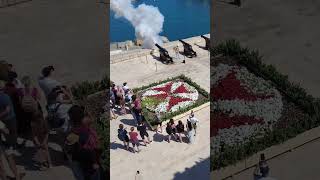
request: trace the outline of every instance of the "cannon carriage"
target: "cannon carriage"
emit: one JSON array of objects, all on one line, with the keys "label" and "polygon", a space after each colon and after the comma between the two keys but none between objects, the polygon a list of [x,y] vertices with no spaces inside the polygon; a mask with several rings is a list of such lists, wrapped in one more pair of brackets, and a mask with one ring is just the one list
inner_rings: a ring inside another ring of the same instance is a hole
[{"label": "cannon carriage", "polygon": [[192,46],[186,42],[182,40],[178,40],[183,44],[184,50],[184,55],[188,57],[188,58],[197,57],[197,53],[193,50]]},{"label": "cannon carriage", "polygon": [[173,58],[169,55],[168,51],[159,45],[157,44],[154,45],[157,46],[159,50],[160,54],[160,61],[166,64],[173,63]]}]

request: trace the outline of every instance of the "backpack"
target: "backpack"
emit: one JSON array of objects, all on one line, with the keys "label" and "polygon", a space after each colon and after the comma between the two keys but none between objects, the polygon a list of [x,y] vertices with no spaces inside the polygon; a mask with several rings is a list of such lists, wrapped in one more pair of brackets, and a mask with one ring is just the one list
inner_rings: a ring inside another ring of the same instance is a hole
[{"label": "backpack", "polygon": [[51,128],[58,128],[62,126],[64,124],[65,120],[60,118],[57,116],[57,112],[59,108],[62,104],[60,103],[56,103],[55,105],[51,105],[47,107],[48,114],[47,119],[49,124]]},{"label": "backpack", "polygon": [[23,98],[22,96],[21,106],[23,110],[24,111],[28,113],[33,113],[37,111],[38,109],[38,104],[36,100],[31,96],[31,93],[26,93],[25,91]]}]

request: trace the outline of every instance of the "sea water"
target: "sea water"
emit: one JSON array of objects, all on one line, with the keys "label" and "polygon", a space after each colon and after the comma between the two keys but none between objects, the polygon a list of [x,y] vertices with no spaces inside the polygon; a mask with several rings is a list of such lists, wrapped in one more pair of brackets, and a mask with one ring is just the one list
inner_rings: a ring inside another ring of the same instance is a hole
[{"label": "sea water", "polygon": [[[135,0],[133,4],[135,7],[143,3],[154,6],[159,8],[159,10],[163,15],[164,17],[163,32],[159,35],[167,37],[170,41],[192,37],[210,33],[210,0]],[[110,14],[110,38],[111,42],[119,42],[127,40],[135,40],[135,34],[133,26],[126,19],[122,18],[115,18],[114,13],[111,9]]]}]

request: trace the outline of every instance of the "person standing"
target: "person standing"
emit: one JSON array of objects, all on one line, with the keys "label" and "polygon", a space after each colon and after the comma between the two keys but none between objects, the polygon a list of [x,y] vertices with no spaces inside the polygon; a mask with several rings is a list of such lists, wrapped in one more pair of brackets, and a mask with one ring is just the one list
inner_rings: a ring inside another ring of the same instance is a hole
[{"label": "person standing", "polygon": [[129,142],[130,142],[129,138],[127,134],[128,134],[126,130],[126,128],[124,128],[123,124],[120,124],[119,126],[118,133],[118,137],[123,143],[126,149],[129,150]]},{"label": "person standing", "polygon": [[142,118],[142,108],[140,99],[135,95],[132,96],[133,106],[133,111],[135,118],[137,122],[138,125],[141,122]]},{"label": "person standing", "polygon": [[46,97],[47,98],[54,88],[58,87],[63,85],[61,83],[57,81],[52,78],[54,70],[55,70],[53,66],[48,66],[43,68],[41,74],[43,75],[39,78],[38,82],[40,87],[44,93]]},{"label": "person standing", "polygon": [[[138,138],[138,133],[134,131],[134,127],[131,127],[130,131],[131,129],[131,132],[129,133],[131,144],[132,142],[133,148],[133,152],[140,152],[139,146],[140,146]],[[137,151],[135,151],[135,147],[137,147]]]},{"label": "person standing", "polygon": [[135,176],[135,180],[143,180],[143,178],[140,172],[141,171],[137,171]]},{"label": "person standing", "polygon": [[194,142],[194,133],[195,135],[194,131],[193,126],[190,120],[188,118],[187,122],[187,126],[186,124],[187,128],[187,136],[189,140],[189,144],[195,143]]},{"label": "person standing", "polygon": [[173,133],[172,127],[169,122],[167,124],[166,131],[168,135],[167,138],[168,143],[170,143],[170,141],[171,137],[172,137],[176,138],[175,137]]},{"label": "person standing", "polygon": [[175,53],[177,59],[180,59],[179,52],[179,46],[178,45],[173,48],[173,49]]},{"label": "person standing", "polygon": [[173,134],[176,140],[178,139],[177,136],[177,129],[175,123],[173,119],[169,119],[171,120],[169,121],[172,131]]},{"label": "person standing", "polygon": [[193,111],[191,111],[191,113],[189,117],[190,119],[190,123],[191,121],[194,131],[194,135],[195,137],[197,133],[197,129],[199,122],[199,121],[195,116]]},{"label": "person standing", "polygon": [[163,132],[162,127],[161,112],[156,112],[156,117],[155,122],[156,122],[155,126],[156,124],[156,129],[155,130],[157,134],[158,132],[159,127],[160,129],[160,133],[162,133]]},{"label": "person standing", "polygon": [[121,86],[117,86],[117,93],[116,95],[118,96],[121,109],[120,113],[122,114],[126,114],[125,103],[125,95],[124,91]]},{"label": "person standing", "polygon": [[259,166],[262,178],[263,177],[268,177],[269,173],[269,167],[266,161],[265,156],[262,152],[262,154],[260,156]]},{"label": "person standing", "polygon": [[[147,127],[145,123],[145,121],[142,121],[138,126],[137,128],[140,133],[140,135],[145,145],[146,146],[152,142],[150,139],[149,135],[147,131]],[[144,138],[147,137],[147,140]]]},{"label": "person standing", "polygon": [[15,149],[16,143],[17,143],[16,124],[16,118],[14,110],[13,105],[10,98],[7,94],[4,93],[5,82],[1,81],[0,82],[0,121],[2,121],[8,129],[8,133],[5,134],[7,142],[8,142],[8,147],[5,148],[4,153],[7,160],[9,164],[9,166],[11,170],[15,176],[16,180],[20,180],[22,175],[19,171],[16,165],[14,158],[17,153]]},{"label": "person standing", "polygon": [[184,125],[180,119],[178,122],[178,125],[176,127],[179,137],[180,142],[182,142],[182,138],[181,134],[185,133],[184,132]]}]

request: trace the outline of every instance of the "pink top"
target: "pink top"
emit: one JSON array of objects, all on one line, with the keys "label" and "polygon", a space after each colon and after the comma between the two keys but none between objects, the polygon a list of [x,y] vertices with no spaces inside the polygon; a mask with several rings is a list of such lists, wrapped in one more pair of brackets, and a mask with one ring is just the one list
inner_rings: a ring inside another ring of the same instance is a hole
[{"label": "pink top", "polygon": [[139,99],[138,98],[134,101],[134,105],[136,109],[141,109],[141,103]]},{"label": "pink top", "polygon": [[129,132],[130,138],[132,141],[138,141],[138,133],[136,132]]}]

